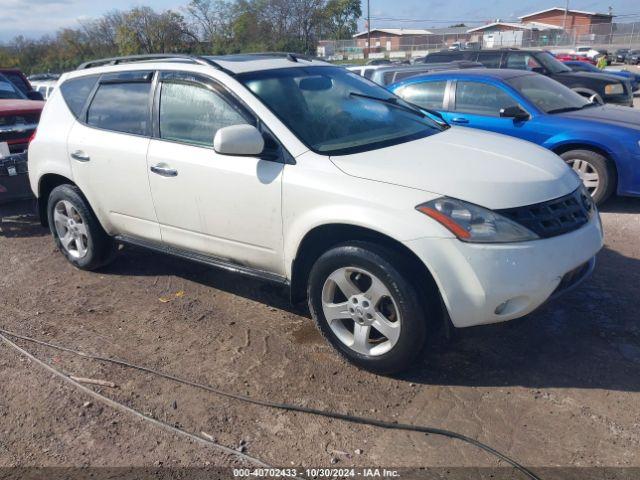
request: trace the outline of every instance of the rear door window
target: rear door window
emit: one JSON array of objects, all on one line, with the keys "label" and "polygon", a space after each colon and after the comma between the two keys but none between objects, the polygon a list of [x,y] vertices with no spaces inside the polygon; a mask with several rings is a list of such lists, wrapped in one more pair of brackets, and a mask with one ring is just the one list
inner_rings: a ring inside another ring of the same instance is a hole
[{"label": "rear door window", "polygon": [[500,68],[501,64],[502,52],[480,52],[478,55],[477,61],[487,68]]},{"label": "rear door window", "polygon": [[439,81],[425,82],[408,85],[397,92],[399,96],[408,101],[422,107],[438,110],[443,110],[443,106],[447,82],[446,80]]},{"label": "rear door window", "polygon": [[87,100],[95,85],[99,77],[94,75],[92,76],[85,76],[71,79],[64,82],[60,87],[62,95],[67,105],[75,117],[79,117]]},{"label": "rear door window", "polygon": [[465,113],[487,116],[499,117],[501,109],[518,104],[513,98],[501,89],[492,85],[477,82],[463,81],[458,81],[456,86],[455,103],[455,111]]},{"label": "rear door window", "polygon": [[88,110],[87,123],[91,126],[98,128],[137,135],[148,135],[150,122],[150,98],[151,82],[138,82],[104,83],[99,86]]}]

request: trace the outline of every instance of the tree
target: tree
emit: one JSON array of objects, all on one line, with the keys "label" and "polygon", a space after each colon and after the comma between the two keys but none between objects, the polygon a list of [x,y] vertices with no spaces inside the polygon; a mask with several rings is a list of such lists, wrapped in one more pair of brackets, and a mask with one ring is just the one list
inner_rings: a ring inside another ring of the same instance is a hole
[{"label": "tree", "polygon": [[353,34],[357,33],[357,21],[362,15],[361,4],[360,0],[329,0],[325,8],[325,13],[326,23],[329,35],[336,40],[347,39],[351,38]]}]

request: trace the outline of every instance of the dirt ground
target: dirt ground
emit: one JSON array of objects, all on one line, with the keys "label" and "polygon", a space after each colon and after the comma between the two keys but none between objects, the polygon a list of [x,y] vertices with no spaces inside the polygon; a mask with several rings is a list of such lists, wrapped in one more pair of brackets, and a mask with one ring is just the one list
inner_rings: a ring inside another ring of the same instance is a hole
[{"label": "dirt ground", "polygon": [[[459,330],[450,342],[437,344],[413,371],[395,378],[372,375],[342,362],[316,331],[306,312],[289,307],[285,293],[273,286],[128,246],[115,263],[97,274],[76,270],[57,252],[48,231],[39,226],[26,204],[0,207],[0,328],[108,357],[115,357],[249,396],[388,420],[450,429],[482,441],[531,467],[640,467],[640,320],[637,304],[640,286],[640,199],[617,198],[601,210],[607,240],[593,276],[580,287],[522,319],[498,325]],[[460,442],[436,436],[386,430],[244,404],[118,366],[80,358],[24,342],[16,342],[47,363],[69,374],[113,381],[118,387],[98,389],[104,394],[149,415],[194,433],[206,432],[220,443],[280,467],[494,467],[502,464],[480,450]],[[222,467],[247,465],[234,457],[163,430],[91,399],[0,342],[0,479],[3,467],[81,466],[106,467]]]},{"label": "dirt ground", "polygon": [[[593,276],[580,287],[523,319],[499,325],[460,330],[448,344],[437,344],[416,369],[398,378],[376,376],[343,363],[324,342],[305,313],[289,308],[285,294],[272,286],[139,249],[126,248],[115,263],[97,274],[76,270],[57,252],[49,235],[22,206],[4,210],[0,233],[0,327],[104,356],[115,357],[251,396],[389,420],[451,429],[480,440],[530,466],[640,466],[640,326],[637,307],[640,278],[640,199],[614,199],[602,211],[607,240]],[[205,432],[232,449],[244,444],[247,453],[276,466],[497,466],[497,460],[468,445],[441,437],[385,430],[243,404],[117,366],[83,359],[23,342],[17,342],[54,367],[77,376],[106,379],[119,386],[100,390],[110,397],[194,433]],[[101,405],[1,344],[0,349],[0,466],[230,466],[239,464],[232,458]]]}]

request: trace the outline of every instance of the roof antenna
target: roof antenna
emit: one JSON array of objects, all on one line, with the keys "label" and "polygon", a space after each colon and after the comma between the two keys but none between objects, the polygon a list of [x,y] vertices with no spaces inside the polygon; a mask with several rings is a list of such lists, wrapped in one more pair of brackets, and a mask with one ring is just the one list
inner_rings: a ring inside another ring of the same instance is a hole
[{"label": "roof antenna", "polygon": [[287,60],[294,62],[298,62],[298,61],[297,57],[293,54],[291,53],[287,53],[287,57],[286,55]]}]

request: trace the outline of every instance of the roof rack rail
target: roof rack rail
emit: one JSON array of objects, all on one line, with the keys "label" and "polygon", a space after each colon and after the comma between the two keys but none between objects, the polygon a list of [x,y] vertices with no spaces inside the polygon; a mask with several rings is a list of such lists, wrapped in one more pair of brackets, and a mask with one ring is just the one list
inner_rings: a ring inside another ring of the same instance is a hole
[{"label": "roof rack rail", "polygon": [[295,62],[299,59],[311,62],[314,61],[321,61],[321,59],[315,56],[309,55],[290,52],[254,52],[250,53],[246,53],[246,55],[263,56],[268,56],[285,58],[288,60]]},{"label": "roof rack rail", "polygon": [[178,54],[164,53],[162,54],[147,54],[123,56],[106,58],[84,62],[77,67],[77,70],[81,70],[99,66],[114,65],[125,63],[130,63],[157,60],[168,60],[173,59],[184,60],[201,65],[211,66],[233,76],[234,73],[223,67],[213,60],[205,57],[187,54]]}]

